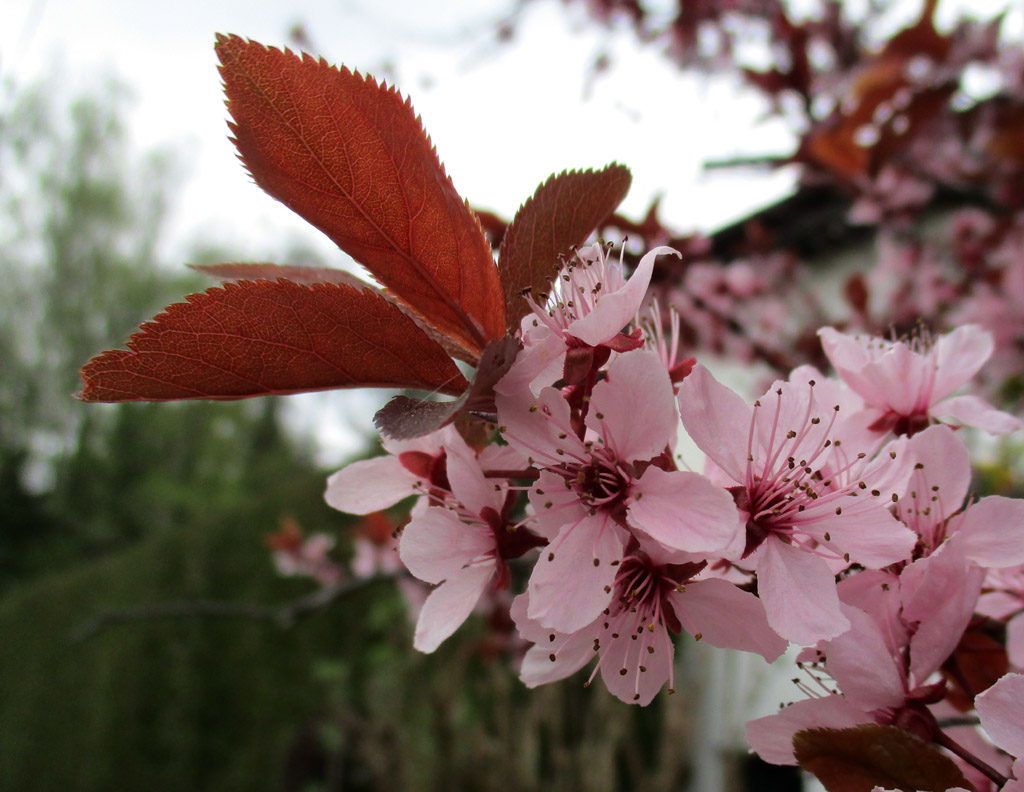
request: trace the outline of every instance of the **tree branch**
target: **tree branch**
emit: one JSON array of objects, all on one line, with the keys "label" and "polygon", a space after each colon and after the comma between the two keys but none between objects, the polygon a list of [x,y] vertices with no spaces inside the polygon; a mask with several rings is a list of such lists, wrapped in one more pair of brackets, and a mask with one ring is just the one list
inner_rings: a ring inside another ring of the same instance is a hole
[{"label": "tree branch", "polygon": [[282,630],[289,630],[301,619],[351,594],[361,591],[382,580],[394,580],[395,574],[391,573],[341,582],[276,606],[262,606],[246,603],[202,599],[165,602],[126,608],[116,608],[103,611],[71,632],[68,639],[74,644],[91,639],[112,625],[131,622],[200,617],[243,619],[266,622]]},{"label": "tree branch", "polygon": [[756,168],[761,169],[780,166],[786,164],[792,160],[792,155],[781,155],[767,154],[760,155],[739,156],[721,159],[709,160],[702,163],[702,170],[707,171],[744,168]]}]

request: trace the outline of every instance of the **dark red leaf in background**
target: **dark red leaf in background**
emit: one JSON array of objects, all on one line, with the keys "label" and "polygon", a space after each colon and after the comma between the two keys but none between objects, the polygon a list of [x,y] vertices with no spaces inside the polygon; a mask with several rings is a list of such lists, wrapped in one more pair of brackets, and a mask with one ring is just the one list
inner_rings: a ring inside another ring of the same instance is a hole
[{"label": "dark red leaf in background", "polygon": [[965,631],[952,655],[946,660],[941,669],[948,685],[947,701],[964,713],[973,709],[976,696],[983,692],[1000,680],[1010,669],[1006,647],[1006,626],[1004,622],[986,617],[975,616]]},{"label": "dark red leaf in background", "polygon": [[571,171],[552,176],[536,190],[535,194],[520,208],[505,235],[499,252],[499,263],[509,329],[513,333],[530,309],[522,295],[525,290],[532,289],[535,299],[547,291],[548,282],[559,270],[559,257],[568,254],[573,246],[581,245],[598,226],[613,213],[628,191],[631,181],[629,169],[621,165],[613,164],[599,171]]},{"label": "dark red leaf in background", "polygon": [[87,401],[154,401],[188,399],[229,399],[349,387],[373,386],[424,389],[452,395],[460,393],[469,385],[443,349],[423,333],[399,308],[378,294],[342,284],[303,285],[281,280],[230,283],[187,298],[188,302],[171,305],[130,339],[127,350],[110,350],[92,359],[81,371],[85,386],[78,398]]},{"label": "dark red leaf in background", "polygon": [[387,289],[465,351],[464,357],[475,361],[488,340],[505,336],[506,323],[502,291],[487,242],[477,220],[449,180],[410,104],[395,90],[344,68],[339,70],[313,58],[271,48],[233,36],[218,36],[217,45],[236,145],[244,163],[259,186],[312,223],[369,270]]},{"label": "dark red leaf in background", "polygon": [[[912,78],[910,66],[917,59],[926,64],[940,65],[949,54],[950,38],[938,32],[934,25],[935,0],[925,0],[921,15],[916,23],[895,35],[878,54],[866,62],[857,74],[848,96],[831,116],[807,134],[795,159],[812,161],[851,182],[874,177],[897,154],[909,145],[918,129],[946,107],[956,88],[955,82],[944,80],[923,84]],[[873,129],[877,140],[863,137],[865,132]],[[905,99],[897,103],[897,94],[905,94]]]}]

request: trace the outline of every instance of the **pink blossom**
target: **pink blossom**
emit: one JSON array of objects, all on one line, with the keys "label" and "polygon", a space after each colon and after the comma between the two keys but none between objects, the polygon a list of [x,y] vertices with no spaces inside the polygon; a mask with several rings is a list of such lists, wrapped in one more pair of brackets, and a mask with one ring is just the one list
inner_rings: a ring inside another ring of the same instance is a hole
[{"label": "pink blossom", "polygon": [[398,528],[387,516],[385,512],[375,512],[368,515],[353,531],[353,557],[348,566],[355,577],[368,578],[383,573],[393,573],[403,568],[398,555]]},{"label": "pink blossom", "polygon": [[919,536],[917,554],[926,556],[937,549],[949,536],[949,520],[962,509],[971,480],[971,466],[966,446],[949,427],[936,425],[914,435],[908,444],[917,461],[906,488],[895,507],[896,516]]},{"label": "pink blossom", "polygon": [[934,185],[931,181],[919,178],[905,168],[895,165],[885,165],[874,180],[863,185],[863,190],[848,213],[850,222],[856,224],[880,224],[886,220],[915,214],[930,201],[934,193]]},{"label": "pink blossom", "polygon": [[432,652],[463,623],[491,581],[497,577],[496,587],[506,588],[510,579],[505,559],[517,557],[538,544],[537,539],[523,528],[510,525],[510,512],[515,503],[515,494],[509,492],[507,482],[499,484],[487,478],[475,454],[456,434],[446,440],[447,478],[451,483],[451,496],[418,512],[403,530],[399,548],[401,560],[414,576],[428,583],[438,584],[423,604],[416,627],[414,647],[422,652]]},{"label": "pink blossom", "polygon": [[319,533],[304,537],[298,523],[291,519],[284,519],[279,531],[266,537],[266,543],[272,548],[275,567],[280,575],[289,577],[294,576],[311,577],[323,586],[336,584],[341,578],[341,568],[328,556],[335,543],[335,539],[325,534]]},{"label": "pink blossom", "polygon": [[730,495],[697,474],[673,470],[667,451],[674,442],[678,423],[673,387],[668,375],[655,353],[639,350],[618,356],[607,369],[607,378],[594,387],[584,427],[573,427],[569,406],[556,389],[546,387],[536,399],[527,390],[514,396],[498,394],[498,414],[504,438],[540,469],[539,479],[529,492],[538,531],[550,541],[530,578],[530,618],[560,632],[573,633],[594,620],[611,603],[613,583],[630,533],[643,535],[669,548],[696,553],[714,553],[724,549],[736,538],[740,524]]},{"label": "pink blossom", "polygon": [[762,356],[767,350],[782,350],[802,332],[807,317],[807,295],[803,292],[796,298],[797,284],[801,281],[798,262],[791,254],[777,253],[754,256],[725,264],[698,261],[688,264],[678,286],[660,285],[659,295],[664,303],[678,310],[683,326],[683,335],[689,339],[691,347],[734,356],[744,361]]},{"label": "pink blossom", "polygon": [[978,427],[995,434],[1007,433],[1024,427],[1019,419],[996,409],[980,398],[973,396],[949,396],[974,376],[993,352],[992,336],[977,325],[967,325],[931,341],[919,337],[908,341],[887,341],[877,337],[843,334],[829,327],[818,330],[824,351],[845,383],[861,396],[876,416],[875,429],[911,435],[941,417],[950,417],[961,423]]},{"label": "pink blossom", "polygon": [[964,502],[971,480],[971,468],[967,450],[960,438],[949,427],[937,425],[917,434],[910,440],[909,447],[918,461],[905,492],[896,506],[896,515],[920,536],[918,554],[928,555],[948,539],[952,539],[967,562],[988,568],[1007,567],[1024,563],[1024,501],[1000,496],[989,496],[965,506]]},{"label": "pink blossom", "polygon": [[781,636],[806,646],[842,634],[850,625],[838,606],[834,575],[853,562],[877,569],[910,556],[915,536],[894,518],[888,508],[894,487],[902,488],[904,463],[896,450],[874,462],[865,451],[834,440],[844,434],[838,406],[818,400],[815,381],[778,383],[751,407],[699,365],[680,387],[679,402],[683,424],[694,441],[730,480],[746,526],[746,546],[742,555],[757,572],[759,596],[765,601],[769,622]]},{"label": "pink blossom", "polygon": [[623,351],[637,348],[642,342],[637,334],[623,336],[623,330],[632,321],[642,305],[657,256],[666,254],[681,255],[670,247],[656,247],[644,255],[631,277],[627,280],[624,275],[621,262],[617,264],[608,259],[604,247],[596,244],[577,250],[576,259],[566,265],[552,284],[552,290],[542,305],[528,295],[532,310],[522,321],[521,336],[524,347],[517,358],[513,376],[506,375],[507,382],[521,380],[535,390],[564,378],[571,383],[579,380],[578,372],[589,370],[597,354],[603,354],[605,361],[610,350]]},{"label": "pink blossom", "polygon": [[346,513],[364,515],[383,510],[410,496],[423,493],[433,487],[448,489],[445,471],[444,441],[458,434],[452,426],[412,440],[400,441],[384,437],[381,442],[388,455],[351,463],[329,477],[324,498],[330,506]]},{"label": "pink blossom", "polygon": [[960,254],[961,260],[968,259],[965,263],[979,269],[984,267],[992,272],[990,279],[973,284],[972,291],[959,303],[949,319],[954,322],[977,322],[993,335],[995,350],[984,371],[990,391],[996,391],[1005,381],[1018,375],[1022,368],[1022,348],[1021,341],[1024,337],[1024,257],[1019,256],[1024,241],[1024,227],[1019,216],[997,243],[993,241],[994,234],[987,228],[980,229],[977,235],[979,239],[966,251]]},{"label": "pink blossom", "polygon": [[756,597],[722,580],[693,580],[693,576],[703,568],[704,562],[669,563],[673,555],[648,542],[648,553],[634,540],[616,570],[611,602],[601,615],[570,634],[547,628],[529,616],[529,592],[517,598],[511,611],[522,636],[535,644],[525,655],[520,676],[529,688],[568,677],[597,658],[589,683],[600,672],[607,688],[621,700],[645,706],[666,683],[674,693],[673,647],[672,636],[684,631],[715,646],[756,652],[772,662],[785,650],[787,644],[768,627],[763,607]]},{"label": "pink blossom", "polygon": [[[931,742],[939,727],[928,707],[944,695],[943,683],[932,683],[932,676],[955,649],[972,616],[982,578],[981,569],[964,564],[953,552],[942,552],[910,564],[898,578],[898,599],[894,597],[897,579],[891,572],[870,573],[870,586],[840,587],[842,612],[851,625],[849,630],[836,638],[819,643],[816,650],[803,653],[817,659],[804,669],[811,681],[801,686],[812,697],[791,705],[775,715],[749,722],[746,732],[748,742],[766,762],[795,765],[791,739],[797,731],[810,728],[845,728],[862,723],[897,725]],[[865,610],[849,603],[850,598],[873,610]],[[868,587],[877,587],[877,595],[869,594]]]},{"label": "pink blossom", "polygon": [[691,371],[697,359],[693,357],[680,358],[679,346],[680,317],[675,308],[669,308],[669,319],[667,331],[658,301],[654,300],[649,308],[647,316],[643,317],[640,322],[644,337],[646,348],[651,349],[657,354],[674,385],[682,381]]},{"label": "pink blossom", "polygon": [[954,543],[948,543],[929,557],[919,559],[908,565],[900,574],[901,617],[911,634],[909,641],[910,661],[908,671],[911,685],[921,685],[936,671],[955,649],[975,610],[986,570],[967,562]]}]

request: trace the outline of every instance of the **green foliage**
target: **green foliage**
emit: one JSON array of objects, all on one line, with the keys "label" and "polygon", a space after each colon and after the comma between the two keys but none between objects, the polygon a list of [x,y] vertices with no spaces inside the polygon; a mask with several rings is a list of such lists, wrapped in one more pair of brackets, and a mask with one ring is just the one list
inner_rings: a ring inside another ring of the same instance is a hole
[{"label": "green foliage", "polygon": [[71,397],[80,387],[79,366],[115,339],[124,339],[146,318],[182,295],[211,285],[208,279],[181,266],[161,267],[156,251],[172,182],[173,158],[165,153],[133,156],[121,122],[127,94],[118,85],[75,99],[61,112],[56,79],[14,95],[0,123],[0,278],[0,371],[0,511],[4,516],[0,539],[0,592],[13,581],[70,564],[213,514],[228,512],[297,468],[309,472],[308,456],[281,429],[278,403],[188,403],[177,405],[84,405]]},{"label": "green foliage", "polygon": [[6,176],[0,184],[0,275],[3,279],[0,355],[5,373],[0,399],[4,437],[33,444],[37,430],[47,431],[51,444],[61,448],[70,446],[82,411],[69,408],[68,397],[78,389],[77,369],[85,359],[97,352],[112,334],[126,333],[150,310],[160,306],[170,291],[197,282],[192,274],[170,275],[156,267],[156,252],[174,161],[166,154],[132,157],[120,120],[126,96],[122,88],[110,84],[105,91],[73,99],[64,112],[57,112],[55,81],[27,89],[16,96],[0,122],[0,167]]},{"label": "green foliage", "polygon": [[[193,789],[240,790],[277,789],[285,753],[296,730],[318,710],[319,690],[312,683],[309,658],[316,653],[358,657],[357,642],[366,638],[362,627],[352,627],[347,608],[368,612],[381,592],[363,591],[343,606],[316,614],[289,632],[242,619],[205,620],[198,617],[115,626],[84,643],[71,643],[71,631],[106,608],[203,597],[257,603],[276,603],[306,591],[310,585],[276,577],[260,537],[278,526],[281,497],[274,494],[234,514],[146,540],[121,553],[14,590],[0,604],[0,680],[0,774],[5,788],[43,790],[170,790]],[[279,483],[308,506],[296,517],[320,530],[337,521],[318,497],[322,479],[309,476]]]},{"label": "green foliage", "polygon": [[[684,691],[645,708],[625,708],[599,685],[584,690],[581,678],[528,692],[510,671],[509,658],[479,622],[429,656],[411,650],[411,627],[396,588],[387,581],[362,589],[286,630],[239,618],[193,617],[145,620],[113,625],[83,643],[71,643],[69,635],[104,610],[197,598],[274,605],[306,592],[310,584],[276,577],[259,537],[276,527],[282,503],[277,488],[232,515],[145,540],[120,553],[17,588],[0,603],[0,774],[4,788],[52,792],[234,790],[473,790],[503,792],[548,789],[606,792],[678,789],[685,785],[687,758],[684,750],[693,703]],[[305,508],[294,516],[311,530],[327,530],[339,520],[317,497],[322,481],[309,476],[280,483]]]}]

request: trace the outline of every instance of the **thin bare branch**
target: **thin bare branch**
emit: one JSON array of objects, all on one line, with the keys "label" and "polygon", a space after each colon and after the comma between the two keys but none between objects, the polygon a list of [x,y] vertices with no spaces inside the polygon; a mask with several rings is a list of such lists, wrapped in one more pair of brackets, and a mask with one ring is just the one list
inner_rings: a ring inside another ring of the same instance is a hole
[{"label": "thin bare branch", "polygon": [[101,612],[72,631],[68,639],[74,644],[91,639],[112,625],[132,622],[174,619],[215,618],[243,619],[266,622],[282,630],[290,629],[302,618],[325,608],[336,601],[363,590],[383,580],[393,580],[396,574],[380,574],[370,577],[344,581],[276,606],[261,606],[248,603],[201,599],[164,602],[125,608],[110,609]]}]

